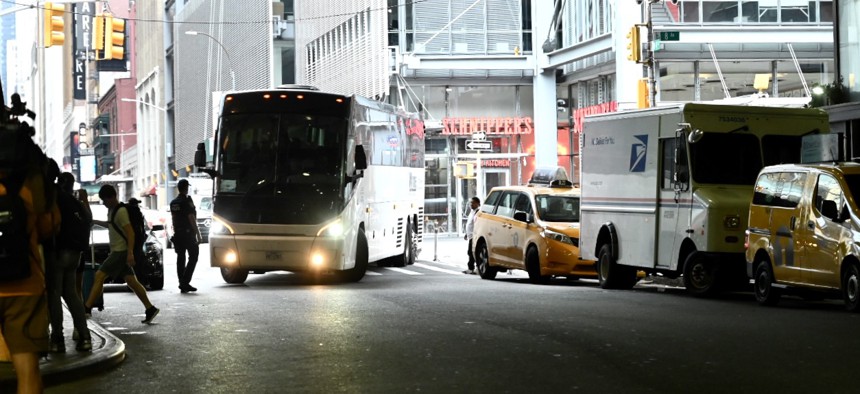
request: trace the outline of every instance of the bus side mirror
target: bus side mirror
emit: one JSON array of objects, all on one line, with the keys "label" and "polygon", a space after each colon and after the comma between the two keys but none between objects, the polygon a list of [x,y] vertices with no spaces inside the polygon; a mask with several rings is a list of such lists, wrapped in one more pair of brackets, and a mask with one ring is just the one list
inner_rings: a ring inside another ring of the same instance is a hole
[{"label": "bus side mirror", "polygon": [[198,167],[206,167],[206,154],[205,143],[198,143],[197,148],[195,152],[194,159],[194,165]]},{"label": "bus side mirror", "polygon": [[358,170],[363,170],[367,169],[367,160],[365,151],[362,145],[357,145],[355,153],[355,168],[358,172]]}]

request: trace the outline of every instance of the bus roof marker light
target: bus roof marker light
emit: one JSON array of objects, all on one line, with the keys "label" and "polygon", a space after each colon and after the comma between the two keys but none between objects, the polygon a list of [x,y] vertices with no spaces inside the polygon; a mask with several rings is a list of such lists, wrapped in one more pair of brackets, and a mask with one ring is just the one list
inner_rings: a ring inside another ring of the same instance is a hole
[{"label": "bus roof marker light", "polygon": [[337,98],[335,101],[338,103],[343,103],[344,100],[341,98]]},{"label": "bus roof marker light", "polygon": [[288,96],[285,94],[281,94],[279,97],[282,99],[286,99]]},{"label": "bus roof marker light", "polygon": [[298,99],[303,99],[304,97],[305,96],[300,94],[298,95],[297,96]]},{"label": "bus roof marker light", "polygon": [[226,101],[231,101],[233,100],[233,96],[227,96],[226,99]]},{"label": "bus roof marker light", "polygon": [[269,94],[264,94],[263,97],[265,99],[270,99],[271,97],[271,95]]}]

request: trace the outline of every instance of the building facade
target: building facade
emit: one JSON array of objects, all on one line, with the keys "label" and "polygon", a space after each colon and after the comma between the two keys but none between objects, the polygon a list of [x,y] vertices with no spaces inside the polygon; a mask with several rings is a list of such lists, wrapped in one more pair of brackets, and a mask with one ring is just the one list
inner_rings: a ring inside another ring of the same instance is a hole
[{"label": "building facade", "polygon": [[860,1],[854,0],[836,0],[836,16],[838,29],[835,33],[837,68],[837,79],[821,93],[824,95],[822,102],[830,115],[831,127],[832,132],[841,132],[845,137],[846,151],[846,157],[852,160],[860,155],[860,80],[860,38],[856,32],[860,24]]}]

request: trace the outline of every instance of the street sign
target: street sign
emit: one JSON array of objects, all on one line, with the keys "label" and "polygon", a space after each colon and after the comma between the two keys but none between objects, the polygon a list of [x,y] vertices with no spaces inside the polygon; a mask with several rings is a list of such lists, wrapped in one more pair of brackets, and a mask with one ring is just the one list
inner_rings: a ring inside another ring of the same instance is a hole
[{"label": "street sign", "polygon": [[671,31],[667,32],[659,32],[657,39],[661,40],[662,41],[679,41],[680,32],[678,31]]},{"label": "street sign", "polygon": [[478,132],[472,133],[472,140],[482,141],[486,139],[486,133],[482,131],[480,131]]},{"label": "street sign", "polygon": [[492,141],[488,140],[467,140],[465,144],[466,150],[477,151],[492,151]]}]

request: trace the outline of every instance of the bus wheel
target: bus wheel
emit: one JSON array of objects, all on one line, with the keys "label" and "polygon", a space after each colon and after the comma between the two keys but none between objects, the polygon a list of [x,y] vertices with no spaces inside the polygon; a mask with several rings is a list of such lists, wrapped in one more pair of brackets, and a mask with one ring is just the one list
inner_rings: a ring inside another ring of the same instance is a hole
[{"label": "bus wheel", "polygon": [[684,267],[683,281],[687,291],[692,295],[700,297],[714,295],[718,290],[718,266],[709,256],[701,252],[694,252],[687,257]]},{"label": "bus wheel", "polygon": [[536,247],[532,246],[527,250],[525,264],[529,278],[530,282],[534,284],[546,284],[549,280],[549,276],[542,276],[540,270],[540,260],[538,251]]},{"label": "bus wheel", "polygon": [[417,244],[414,227],[407,221],[406,231],[404,233],[404,249],[402,254],[396,257],[396,261],[394,265],[398,267],[402,267],[414,264],[417,251]]},{"label": "bus wheel", "polygon": [[226,283],[235,284],[239,284],[244,283],[250,271],[239,269],[232,268],[228,268],[220,267],[222,277]]},{"label": "bus wheel", "polygon": [[359,229],[356,242],[355,265],[353,268],[346,270],[342,272],[342,279],[347,282],[358,282],[365,276],[368,266],[368,260],[369,258],[367,240],[363,229]]},{"label": "bus wheel", "polygon": [[473,252],[475,256],[477,270],[481,278],[484,279],[491,280],[495,278],[498,271],[497,267],[491,267],[489,264],[489,259],[487,247],[484,242],[480,242]]}]

